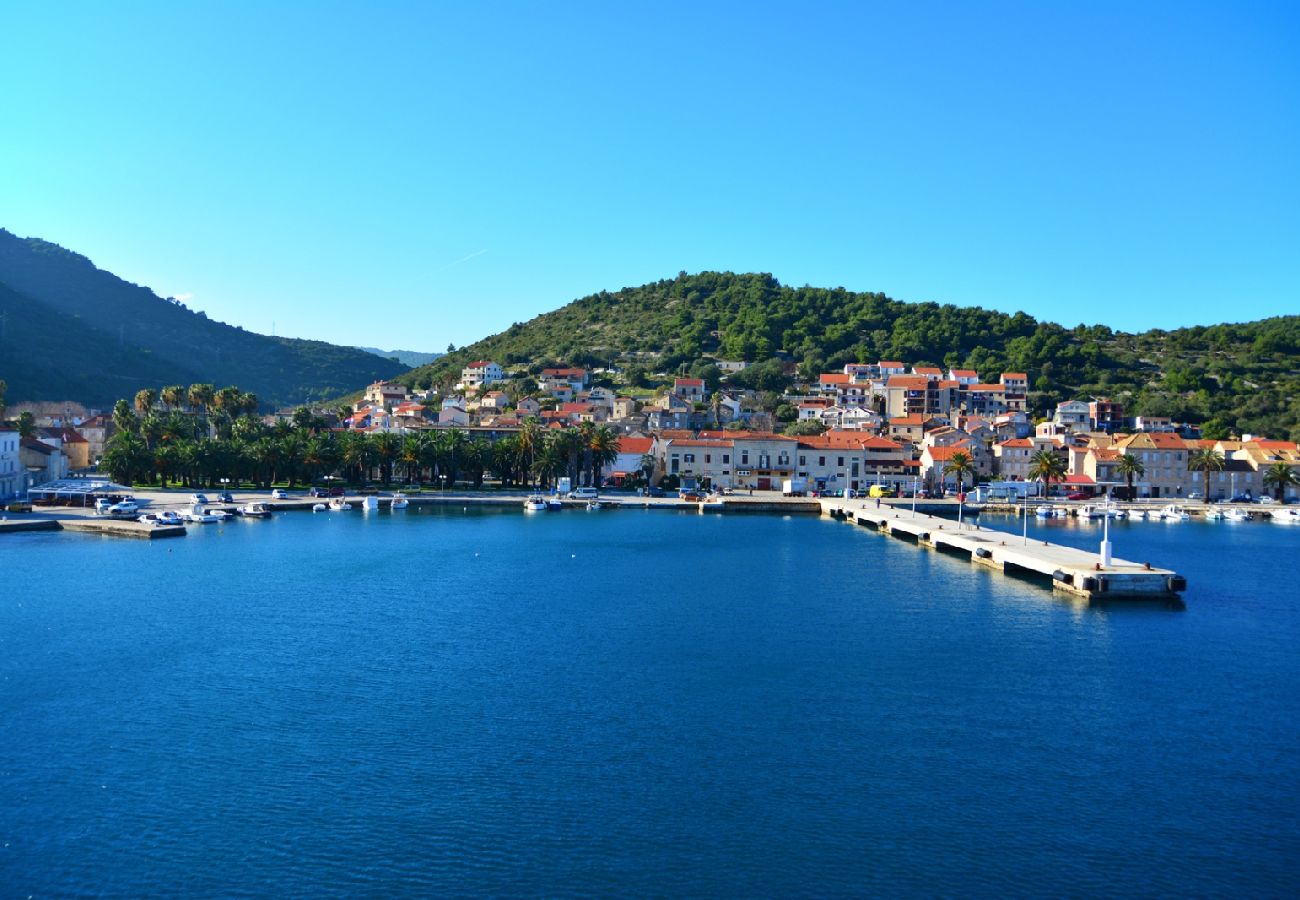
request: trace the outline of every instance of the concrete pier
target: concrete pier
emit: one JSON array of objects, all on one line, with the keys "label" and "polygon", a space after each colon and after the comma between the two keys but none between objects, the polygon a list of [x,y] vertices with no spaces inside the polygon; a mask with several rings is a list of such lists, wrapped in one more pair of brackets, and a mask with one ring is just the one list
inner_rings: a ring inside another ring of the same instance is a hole
[{"label": "concrete pier", "polygon": [[176,525],[151,525],[132,520],[94,519],[64,519],[58,523],[63,530],[142,539],[153,539],[185,536],[186,530],[184,526]]},{"label": "concrete pier", "polygon": [[1054,590],[1092,599],[1146,598],[1153,599],[1175,597],[1187,587],[1185,578],[1170,570],[1153,568],[1145,564],[1116,559],[1102,566],[1099,554],[1032,539],[1026,542],[1021,535],[980,527],[968,522],[962,527],[954,520],[887,506],[858,508],[841,500],[822,501],[823,514],[873,528],[889,535],[914,540],[922,546],[967,557],[972,563],[999,571],[1040,576],[1048,580]]}]

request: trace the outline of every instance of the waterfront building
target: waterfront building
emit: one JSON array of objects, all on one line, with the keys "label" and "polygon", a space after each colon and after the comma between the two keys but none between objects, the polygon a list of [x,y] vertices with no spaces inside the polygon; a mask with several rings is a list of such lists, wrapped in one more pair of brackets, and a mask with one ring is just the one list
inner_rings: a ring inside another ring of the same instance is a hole
[{"label": "waterfront building", "polygon": [[26,471],[28,486],[35,486],[51,481],[56,481],[66,478],[69,471],[68,458],[58,446],[32,438],[20,438],[18,448],[20,466]]},{"label": "waterfront building", "polygon": [[26,470],[22,463],[19,447],[20,437],[17,431],[0,430],[0,501],[11,499],[24,493],[27,488],[27,477]]},{"label": "waterfront building", "polygon": [[1137,456],[1143,464],[1144,475],[1135,482],[1139,496],[1148,496],[1153,498],[1182,496],[1187,481],[1189,449],[1183,438],[1171,433],[1139,433],[1124,436],[1116,440],[1114,447],[1120,454]]}]

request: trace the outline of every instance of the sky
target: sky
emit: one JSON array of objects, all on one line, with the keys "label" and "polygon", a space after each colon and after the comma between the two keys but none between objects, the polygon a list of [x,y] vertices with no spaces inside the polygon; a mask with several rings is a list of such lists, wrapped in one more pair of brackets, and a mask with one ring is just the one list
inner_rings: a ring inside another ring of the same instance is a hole
[{"label": "sky", "polygon": [[704,270],[769,271],[784,283],[880,291],[898,299],[982,306],[1070,324],[1101,322],[1131,331],[1300,313],[1300,4],[1290,2],[680,3],[122,2],[5,3],[0,30],[0,228],[67,246],[120,276],[252,331],[392,349],[439,350],[465,344],[588,294]]}]

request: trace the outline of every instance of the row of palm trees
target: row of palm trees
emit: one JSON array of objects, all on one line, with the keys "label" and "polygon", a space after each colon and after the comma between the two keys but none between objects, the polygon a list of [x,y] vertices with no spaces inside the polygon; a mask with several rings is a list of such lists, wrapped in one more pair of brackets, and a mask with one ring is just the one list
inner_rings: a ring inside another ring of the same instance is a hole
[{"label": "row of palm trees", "polygon": [[116,481],[127,484],[142,482],[165,485],[175,482],[188,487],[215,487],[225,481],[262,485],[311,483],[330,477],[361,484],[376,476],[387,486],[394,480],[447,487],[464,480],[480,488],[489,472],[507,486],[538,484],[544,489],[566,474],[573,484],[598,483],[601,468],[617,458],[619,434],[608,426],[585,423],[575,428],[547,429],[531,418],[516,433],[493,443],[457,428],[418,431],[413,433],[330,431],[309,411],[291,421],[268,425],[248,413],[220,427],[212,427],[201,415],[174,411],[121,420],[118,433],[108,442],[101,464]]}]

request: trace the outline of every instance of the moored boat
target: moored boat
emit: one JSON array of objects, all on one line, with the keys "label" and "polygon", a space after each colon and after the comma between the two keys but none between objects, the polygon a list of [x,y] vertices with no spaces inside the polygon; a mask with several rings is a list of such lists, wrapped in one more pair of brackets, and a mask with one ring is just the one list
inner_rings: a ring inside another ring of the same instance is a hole
[{"label": "moored boat", "polygon": [[524,510],[530,512],[541,512],[547,510],[547,504],[544,498],[539,494],[534,494],[527,497],[523,502]]},{"label": "moored boat", "polygon": [[367,495],[362,497],[360,503],[363,511],[374,511],[378,509],[378,498],[374,495]]},{"label": "moored boat", "polygon": [[1228,521],[1248,521],[1254,518],[1253,513],[1249,511],[1234,507],[1222,512],[1221,517]]},{"label": "moored boat", "polygon": [[269,518],[272,514],[270,509],[265,503],[259,502],[252,502],[243,506],[238,509],[238,514],[247,518]]},{"label": "moored boat", "polygon": [[319,512],[328,511],[329,507],[324,503],[319,502],[312,505],[312,512]]},{"label": "moored boat", "polygon": [[391,508],[395,510],[406,509],[409,505],[409,501],[405,494],[401,492],[397,492],[393,496],[391,503]]},{"label": "moored boat", "polygon": [[1292,509],[1281,509],[1271,511],[1270,517],[1273,521],[1285,524],[1295,524],[1300,525],[1300,510]]},{"label": "moored boat", "polygon": [[343,497],[335,497],[329,503],[328,508],[332,511],[346,511],[352,509],[352,505]]},{"label": "moored boat", "polygon": [[1190,514],[1180,506],[1176,504],[1168,504],[1159,511],[1161,518],[1166,521],[1186,521],[1190,520]]}]

